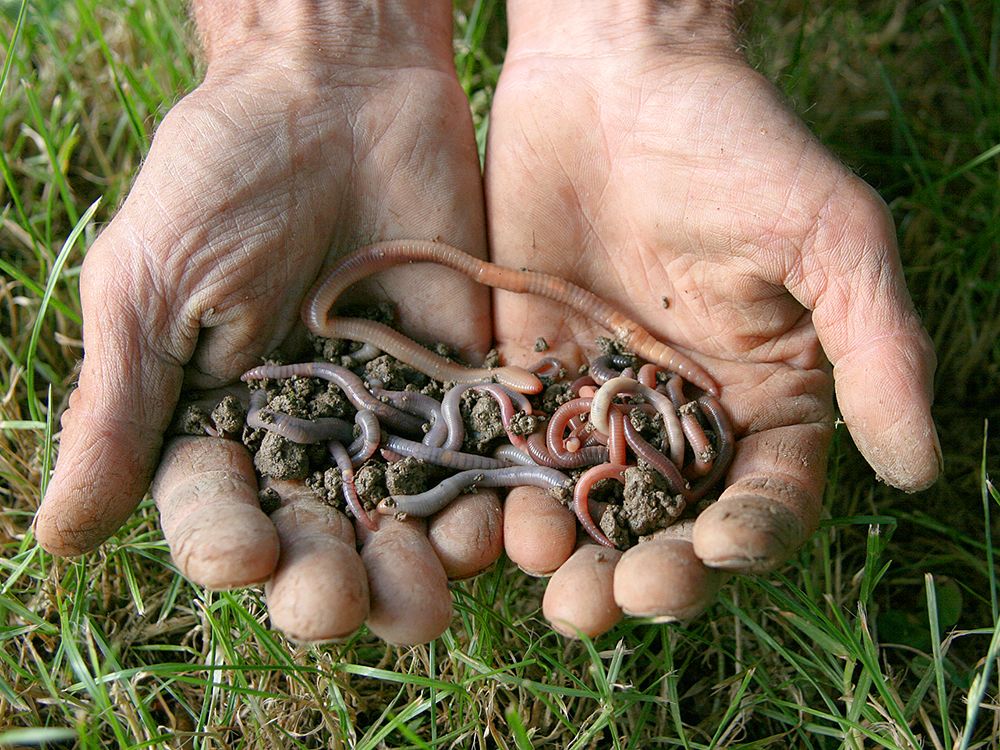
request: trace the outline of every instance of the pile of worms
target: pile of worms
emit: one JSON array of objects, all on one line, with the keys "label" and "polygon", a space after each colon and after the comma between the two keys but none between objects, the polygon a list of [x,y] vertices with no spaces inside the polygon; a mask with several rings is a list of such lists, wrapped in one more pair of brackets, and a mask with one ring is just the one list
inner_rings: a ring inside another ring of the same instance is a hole
[{"label": "pile of worms", "polygon": [[[591,491],[599,481],[613,479],[623,483],[627,468],[641,464],[659,474],[675,501],[676,512],[707,495],[724,476],[734,452],[735,435],[712,378],[699,364],[661,341],[590,292],[552,275],[497,266],[439,242],[395,241],[368,246],[349,254],[328,271],[308,295],[301,316],[316,337],[359,342],[350,359],[358,365],[385,354],[448,386],[441,399],[414,390],[387,390],[378,379],[363,377],[350,368],[330,362],[258,365],[241,376],[245,382],[303,377],[334,383],[356,410],[353,423],[336,417],[304,419],[270,408],[264,388],[253,389],[246,421],[249,428],[267,430],[298,444],[325,443],[333,464],[340,470],[344,505],[362,524],[374,530],[378,526],[359,497],[354,481],[356,469],[377,455],[390,462],[407,456],[455,472],[420,494],[387,496],[373,509],[375,513],[424,517],[437,513],[459,495],[478,487],[540,486],[572,497],[572,508],[583,529],[600,545],[616,546],[590,516]],[[593,359],[577,378],[569,382],[562,362],[545,356],[533,367],[470,368],[442,357],[381,322],[329,314],[341,293],[355,282],[387,267],[414,262],[430,262],[453,268],[488,286],[558,300],[610,331],[618,349]],[[462,396],[470,391],[496,401],[507,440],[488,455],[461,451],[466,431],[461,410]],[[539,409],[543,385],[561,381],[564,395],[550,414]],[[650,418],[662,422],[660,445],[644,437],[637,424]],[[685,387],[694,388],[699,395],[688,397]]]}]

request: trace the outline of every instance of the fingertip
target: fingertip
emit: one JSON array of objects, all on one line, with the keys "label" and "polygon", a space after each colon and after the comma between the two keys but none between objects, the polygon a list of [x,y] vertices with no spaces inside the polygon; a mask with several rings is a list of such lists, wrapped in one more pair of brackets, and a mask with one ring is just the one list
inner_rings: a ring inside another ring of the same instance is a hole
[{"label": "fingertip", "polygon": [[615,569],[622,553],[594,544],[587,543],[580,546],[552,576],[544,593],[542,605],[543,614],[556,631],[569,638],[577,638],[583,635],[593,638],[607,632],[622,619],[623,613],[614,598],[614,581]]},{"label": "fingertip", "polygon": [[624,553],[615,570],[614,579],[614,599],[626,615],[652,618],[660,622],[689,620],[701,613],[712,603],[726,575],[707,566],[695,553],[693,544],[687,540],[663,536],[637,545]]},{"label": "fingertip", "polygon": [[708,566],[724,570],[759,573],[769,571],[787,559],[802,543],[812,530],[807,529],[799,513],[794,509],[777,502],[772,498],[749,494],[733,494],[718,501],[704,510],[695,522],[692,538],[694,554]]},{"label": "fingertip", "polygon": [[428,523],[427,536],[447,575],[450,580],[461,580],[477,575],[494,564],[503,550],[503,516],[499,498],[494,491],[483,489],[475,493],[459,496],[442,511],[435,515]]},{"label": "fingertip", "polygon": [[505,550],[510,560],[529,575],[542,576],[551,574],[567,561],[573,553],[576,542],[576,519],[573,513],[548,491],[537,487],[524,486],[511,489],[505,500],[503,515],[503,538]]}]

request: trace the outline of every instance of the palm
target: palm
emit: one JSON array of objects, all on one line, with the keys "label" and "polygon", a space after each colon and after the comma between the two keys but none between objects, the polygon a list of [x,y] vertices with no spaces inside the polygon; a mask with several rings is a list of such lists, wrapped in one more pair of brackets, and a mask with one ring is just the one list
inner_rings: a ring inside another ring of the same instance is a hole
[{"label": "palm", "polygon": [[[692,354],[717,378],[740,440],[723,501],[700,519],[694,531],[695,552],[712,567],[759,571],[777,564],[808,535],[817,523],[826,447],[832,427],[832,380],[820,341],[833,361],[843,357],[843,379],[852,388],[840,405],[852,419],[868,393],[858,393],[856,352],[858,312],[872,299],[890,310],[879,318],[865,308],[869,323],[900,324],[902,337],[927,358],[894,375],[906,392],[925,396],[930,358],[899,275],[891,222],[874,193],[828,154],[781,103],[771,86],[744,64],[731,59],[692,58],[660,64],[519,56],[507,62],[495,100],[487,159],[486,186],[493,258],[499,263],[559,273],[620,306],[656,334]],[[524,356],[537,336],[590,348],[598,331],[546,302],[499,294],[495,306],[496,336],[512,357]],[[895,484],[920,487],[937,471],[927,445],[909,466],[879,465]],[[899,356],[898,340],[889,337],[859,351],[887,361]],[[872,459],[872,432],[883,428],[864,424],[856,437]]]}]

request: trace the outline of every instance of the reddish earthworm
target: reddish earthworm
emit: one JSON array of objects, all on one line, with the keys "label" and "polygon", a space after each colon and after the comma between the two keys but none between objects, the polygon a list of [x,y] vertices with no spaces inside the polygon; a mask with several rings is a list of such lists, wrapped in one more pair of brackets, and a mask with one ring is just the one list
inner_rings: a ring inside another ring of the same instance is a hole
[{"label": "reddish earthworm", "polygon": [[355,424],[361,429],[361,436],[355,439],[347,449],[353,465],[357,466],[368,460],[378,448],[381,438],[381,427],[376,415],[372,411],[365,409],[359,409],[355,415]]},{"label": "reddish earthworm", "polygon": [[607,449],[602,446],[591,446],[583,448],[574,453],[565,453],[566,461],[560,461],[550,453],[546,444],[546,435],[540,431],[527,436],[526,451],[537,465],[553,468],[577,468],[607,461]]},{"label": "reddish earthworm", "polygon": [[589,373],[597,385],[602,385],[606,382],[616,377],[620,377],[623,369],[630,366],[635,360],[634,356],[623,354],[609,354],[602,355],[592,360],[589,364]]},{"label": "reddish earthworm", "polygon": [[[590,292],[563,279],[544,273],[506,268],[477,258],[443,243],[414,240],[381,242],[356,250],[342,259],[311,290],[303,307],[302,318],[312,333],[333,338],[344,338],[371,343],[439,380],[468,383],[469,370],[434,355],[437,361],[424,358],[422,352],[429,352],[408,339],[397,334],[384,340],[378,324],[370,325],[373,321],[357,321],[351,325],[344,325],[345,318],[329,317],[329,313],[341,293],[356,282],[374,273],[396,265],[415,262],[432,262],[460,271],[479,283],[512,292],[534,294],[563,303],[594,322],[608,329],[621,344],[642,357],[684,377],[710,393],[717,393],[717,387],[708,373],[690,358],[654,338],[648,331]],[[535,376],[520,368],[507,367],[480,371],[473,377],[477,380],[497,380],[524,392],[538,393],[542,385]],[[400,338],[406,344],[399,349]],[[424,367],[424,363],[433,365],[431,369]]]},{"label": "reddish earthworm", "polygon": [[601,386],[592,403],[590,421],[598,431],[608,434],[609,426],[609,414],[614,397],[622,393],[630,393],[640,395],[652,404],[663,419],[669,442],[671,459],[678,466],[682,465],[684,460],[685,438],[680,422],[672,402],[667,396],[632,379],[619,376],[608,381]]},{"label": "reddish earthworm", "polygon": [[696,476],[705,475],[711,468],[717,452],[709,440],[695,412],[698,408],[696,402],[688,401],[683,392],[683,380],[678,376],[672,376],[666,384],[666,392],[677,410],[683,430],[694,455],[694,462],[690,468]]},{"label": "reddish earthworm", "polygon": [[649,463],[652,468],[664,478],[673,494],[679,495],[686,500],[690,500],[692,496],[689,484],[673,461],[655,448],[641,435],[639,431],[627,417],[623,422],[625,440],[637,457]]},{"label": "reddish earthworm", "polygon": [[342,478],[342,491],[347,507],[353,515],[371,531],[377,531],[377,525],[364,509],[357,492],[354,482],[354,473],[351,458],[342,444],[336,441],[331,441],[328,446],[328,450],[341,472]]},{"label": "reddish earthworm", "polygon": [[571,481],[564,473],[552,469],[536,466],[515,466],[489,470],[472,470],[461,472],[445,479],[435,487],[425,492],[414,495],[394,495],[381,501],[377,507],[377,512],[389,515],[399,513],[420,517],[426,517],[439,511],[469,487],[507,487],[528,485],[549,488],[568,487]]},{"label": "reddish earthworm", "polygon": [[404,456],[410,456],[435,465],[460,470],[467,470],[472,469],[479,470],[503,468],[502,463],[495,459],[485,456],[429,446],[390,434],[383,435],[382,445],[385,449]]},{"label": "reddish earthworm", "polygon": [[608,443],[609,459],[609,463],[619,465],[625,465],[627,456],[626,449],[626,443],[624,435],[624,424],[625,418],[621,411],[615,409],[610,415],[610,427]]},{"label": "reddish earthworm", "polygon": [[589,494],[594,484],[605,479],[614,478],[623,483],[626,466],[609,463],[604,463],[590,468],[579,477],[574,489],[573,506],[574,513],[584,530],[596,541],[600,544],[614,549],[615,546],[594,522],[591,516],[589,506]]},{"label": "reddish earthworm", "polygon": [[[343,441],[351,440],[353,436],[353,429],[349,422],[333,417],[310,419],[297,418],[280,411],[265,409],[268,398],[266,392],[261,388],[251,394],[250,405],[245,422],[252,428],[263,429],[273,432],[295,443],[308,444],[323,442],[333,439]],[[268,414],[267,418],[262,417],[262,412]]]},{"label": "reddish earthworm", "polygon": [[733,428],[725,411],[717,399],[711,395],[707,394],[698,399],[698,403],[715,433],[718,444],[718,454],[709,472],[697,481],[691,491],[692,499],[700,499],[716,484],[723,479],[735,452],[735,436]]},{"label": "reddish earthworm", "polygon": [[333,383],[340,388],[355,408],[370,410],[388,425],[408,433],[421,433],[424,420],[380,401],[369,392],[361,378],[346,368],[326,362],[306,362],[290,365],[264,365],[253,368],[240,376],[243,381],[266,379],[280,379],[292,377],[316,377]]},{"label": "reddish earthworm", "polygon": [[[579,415],[590,409],[591,399],[578,398],[563,404],[551,415],[545,434],[545,448],[549,458],[557,465],[563,468],[577,468],[607,461],[606,450],[602,447],[581,448],[575,451],[566,450],[563,435],[567,424],[572,417]],[[529,437],[529,454],[536,457],[531,450]]]},{"label": "reddish earthworm", "polygon": [[660,369],[657,365],[650,363],[645,363],[638,369],[637,380],[644,385],[653,389],[657,388],[657,375]]}]

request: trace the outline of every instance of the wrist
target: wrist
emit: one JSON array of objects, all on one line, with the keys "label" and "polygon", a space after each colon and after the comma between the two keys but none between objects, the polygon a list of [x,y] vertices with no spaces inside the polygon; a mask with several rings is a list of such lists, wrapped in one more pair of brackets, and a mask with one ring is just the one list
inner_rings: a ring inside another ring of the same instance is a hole
[{"label": "wrist", "polygon": [[737,7],[741,0],[608,0],[604,1],[552,0],[542,3],[532,0],[508,0],[508,16],[509,34],[508,57],[543,55],[598,57],[633,52],[671,52],[739,57]]},{"label": "wrist", "polygon": [[389,67],[429,67],[452,66],[452,12],[449,0],[193,0],[193,13],[210,75],[214,71],[245,68],[249,64],[257,66],[296,67],[322,77],[325,69],[354,65]]}]

